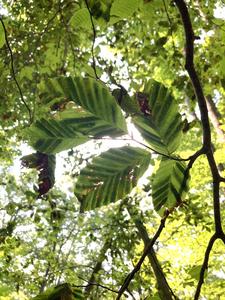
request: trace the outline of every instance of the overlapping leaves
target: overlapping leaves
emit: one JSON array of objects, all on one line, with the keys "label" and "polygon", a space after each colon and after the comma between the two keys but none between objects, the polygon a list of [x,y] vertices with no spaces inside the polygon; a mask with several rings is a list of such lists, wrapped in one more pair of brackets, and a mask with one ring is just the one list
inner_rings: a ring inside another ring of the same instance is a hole
[{"label": "overlapping leaves", "polygon": [[173,208],[181,203],[183,195],[187,188],[188,175],[186,171],[186,166],[184,162],[177,161],[168,159],[164,157],[161,161],[159,168],[156,173],[153,181],[152,190],[152,194],[153,202],[155,210],[162,214],[166,210],[164,209],[169,209]]},{"label": "overlapping leaves", "polygon": [[182,131],[182,126],[181,117],[178,111],[178,107],[173,98],[167,89],[161,84],[155,81],[150,81],[145,87],[143,95],[145,95],[149,106],[150,114],[148,115],[137,115],[133,117],[133,121],[145,140],[150,144],[153,149],[162,153],[163,154],[169,155],[174,152],[177,148],[180,142]]},{"label": "overlapping leaves", "polygon": [[81,78],[62,77],[48,81],[46,85],[46,102],[51,102],[52,99],[64,99],[73,101],[75,105],[67,115],[58,113],[57,118],[43,119],[37,121],[27,132],[33,147],[37,150],[44,153],[56,153],[73,147],[83,143],[92,138],[106,136],[115,136],[124,134],[127,130],[126,123],[121,111],[114,98],[106,88],[106,87],[94,80],[89,78]]},{"label": "overlapping leaves", "polygon": [[92,162],[82,169],[77,181],[75,188],[75,193],[81,203],[81,211],[93,209],[116,201],[125,197],[136,185],[139,179],[148,168],[150,161],[150,153],[142,149],[125,146],[126,147],[111,149],[103,153],[98,157],[94,158]]}]

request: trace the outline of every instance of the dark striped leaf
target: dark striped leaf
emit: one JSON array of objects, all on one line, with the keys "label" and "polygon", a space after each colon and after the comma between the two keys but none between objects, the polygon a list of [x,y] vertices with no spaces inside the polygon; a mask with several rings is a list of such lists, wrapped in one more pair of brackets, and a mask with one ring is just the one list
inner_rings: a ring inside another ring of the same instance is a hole
[{"label": "dark striped leaf", "polygon": [[152,195],[154,207],[162,216],[166,208],[167,209],[171,209],[180,204],[185,191],[187,191],[187,183],[189,175],[186,172],[186,166],[184,162],[177,161],[168,159],[164,157],[161,161],[158,169],[153,180],[152,191]]},{"label": "dark striped leaf", "polygon": [[111,203],[123,198],[137,185],[138,180],[148,168],[150,161],[150,153],[142,149],[125,146],[126,147],[111,149],[97,157],[93,159],[92,163],[88,164],[81,172],[78,178],[75,188],[75,193],[81,203],[81,211],[85,211]]},{"label": "dark striped leaf", "polygon": [[181,139],[182,133],[182,126],[181,117],[178,111],[178,107],[175,101],[167,89],[161,84],[155,81],[151,81],[145,86],[144,93],[148,102],[148,106],[150,110],[150,115],[137,115],[133,117],[133,121],[145,140],[150,144],[153,149],[164,154],[169,155],[175,151],[179,145]]},{"label": "dark striped leaf", "polygon": [[92,79],[86,78],[77,78],[73,79],[69,77],[61,77],[47,82],[47,93],[44,94],[46,103],[50,103],[52,99],[67,99],[67,101],[74,102],[74,106],[67,111],[57,113],[57,115],[48,120],[44,119],[39,120],[27,130],[27,135],[32,146],[38,151],[46,153],[56,153],[73,147],[83,143],[94,137],[111,136],[112,137],[125,134],[127,131],[125,119],[120,109],[111,93],[103,85]]}]

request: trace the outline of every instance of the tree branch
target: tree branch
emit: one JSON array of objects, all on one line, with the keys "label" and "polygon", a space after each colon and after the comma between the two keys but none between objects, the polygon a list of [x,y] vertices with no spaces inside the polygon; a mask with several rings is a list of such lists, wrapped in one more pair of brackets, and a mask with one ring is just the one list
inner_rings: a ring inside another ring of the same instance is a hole
[{"label": "tree branch", "polygon": [[204,279],[205,271],[207,270],[208,266],[209,256],[212,249],[213,245],[217,238],[216,234],[214,234],[211,238],[206,249],[205,255],[204,257],[204,261],[201,268],[200,275],[196,291],[194,298],[194,300],[197,300],[199,298],[202,284],[204,283]]},{"label": "tree branch", "polygon": [[91,50],[92,56],[93,68],[95,75],[96,79],[99,79],[99,76],[97,75],[96,64],[94,50],[95,43],[96,37],[96,31],[94,23],[92,14],[88,4],[88,2],[89,1],[85,0],[85,3],[87,8],[89,12],[91,22],[92,26],[93,34],[93,38]]},{"label": "tree branch", "polygon": [[168,211],[163,219],[161,219],[160,225],[157,231],[154,236],[150,241],[145,248],[143,253],[141,257],[138,262],[134,268],[128,275],[125,279],[121,287],[118,292],[118,296],[117,296],[116,300],[119,300],[127,288],[137,272],[139,271],[147,255],[148,255],[156,241],[160,235],[162,231],[165,226],[165,222],[169,214],[169,212]]},{"label": "tree branch", "polygon": [[[103,246],[101,250],[96,263],[94,267],[89,280],[88,279],[89,284],[90,282],[94,282],[96,281],[96,277],[99,271],[101,270],[103,261],[105,260],[105,254],[108,249],[109,249],[111,242],[111,238],[110,240],[106,240],[106,241]],[[88,299],[88,295],[89,296],[94,285],[92,284],[90,284],[86,286],[85,290],[85,294]]]},{"label": "tree branch", "polygon": [[209,242],[206,250],[199,280],[195,296],[195,300],[199,298],[202,285],[204,281],[204,274],[206,269],[207,269],[209,257],[211,251],[214,243],[216,239],[221,239],[225,242],[225,236],[222,228],[221,221],[219,189],[220,187],[221,177],[218,170],[213,153],[211,145],[211,133],[208,113],[206,101],[200,81],[194,66],[194,40],[195,38],[189,13],[186,4],[184,0],[174,0],[175,3],[180,13],[182,20],[185,33],[186,43],[186,60],[185,67],[188,73],[192,83],[197,98],[198,104],[200,110],[202,126],[203,134],[203,145],[202,150],[204,154],[206,154],[208,162],[211,172],[213,180],[213,197],[214,213],[215,233],[212,237]]},{"label": "tree branch", "polygon": [[194,66],[194,42],[195,38],[189,13],[186,4],[184,0],[174,0],[175,3],[180,13],[182,19],[183,25],[185,31],[186,45],[186,58],[185,67],[188,73],[192,83],[198,101],[198,105],[199,105],[202,124],[203,132],[203,145],[205,149],[205,152],[210,149],[211,145],[211,134],[207,107],[202,87],[198,76]]},{"label": "tree branch", "polygon": [[0,19],[0,21],[2,25],[4,32],[4,33],[6,44],[10,54],[11,64],[11,72],[13,79],[14,80],[20,95],[21,100],[22,102],[25,106],[28,112],[30,121],[30,125],[32,123],[33,119],[32,113],[30,108],[26,102],[23,95],[21,88],[18,81],[16,77],[14,66],[14,62],[13,53],[11,47],[9,43],[7,31],[3,20],[1,16]]},{"label": "tree branch", "polygon": [[208,110],[210,120],[218,136],[218,140],[222,142],[225,142],[225,133],[223,129],[221,127],[220,121],[219,121],[221,117],[220,113],[219,113],[215,104],[212,99],[212,97],[213,96],[209,95],[205,97]]}]

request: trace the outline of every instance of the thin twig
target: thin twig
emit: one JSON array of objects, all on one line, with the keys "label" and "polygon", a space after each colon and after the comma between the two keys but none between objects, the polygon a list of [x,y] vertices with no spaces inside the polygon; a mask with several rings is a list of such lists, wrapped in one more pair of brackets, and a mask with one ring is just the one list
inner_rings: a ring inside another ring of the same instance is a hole
[{"label": "thin twig", "polygon": [[127,288],[127,292],[129,293],[133,300],[137,300],[136,299],[130,290]]},{"label": "thin twig", "polygon": [[32,113],[30,108],[26,102],[23,95],[21,88],[18,81],[16,77],[14,66],[14,62],[13,53],[9,43],[7,31],[3,20],[1,16],[0,19],[0,21],[2,25],[4,32],[4,33],[6,44],[10,54],[11,64],[11,71],[13,79],[14,80],[19,92],[21,100],[25,106],[28,112],[30,121],[30,125],[32,123],[33,119]]},{"label": "thin twig", "polygon": [[100,80],[99,79],[99,76],[97,75],[96,64],[95,56],[94,51],[96,36],[96,31],[94,23],[92,14],[88,4],[88,2],[89,1],[85,0],[85,3],[87,8],[89,12],[91,23],[92,24],[93,36],[91,51],[92,55],[93,68],[95,75],[96,79]]},{"label": "thin twig", "polygon": [[[174,41],[174,35],[172,25],[172,21],[169,14],[165,1],[166,0],[163,0],[163,5],[166,13],[170,28],[170,33],[172,40],[172,44],[174,52],[174,55],[176,55],[176,51],[177,51]],[[182,66],[180,62],[178,58],[178,63],[180,66],[181,68]]]},{"label": "thin twig", "polygon": [[163,219],[161,219],[160,225],[157,231],[147,246],[146,246],[142,255],[138,262],[134,268],[128,275],[125,279],[121,287],[118,292],[118,296],[117,296],[116,300],[119,300],[123,294],[127,289],[130,283],[134,277],[135,275],[140,269],[145,259],[151,250],[162,231],[165,226],[165,222],[169,214],[169,212],[168,211]]},{"label": "thin twig", "polygon": [[129,138],[113,138],[105,137],[97,138],[99,137],[88,136],[89,139],[94,140],[99,140],[104,141],[111,140],[115,141],[134,142],[150,150],[156,154],[160,155],[172,160],[179,161],[189,161],[193,159],[195,160],[198,157],[203,154],[204,154],[204,149],[202,148],[199,150],[198,150],[192,155],[187,158],[181,158],[173,156],[171,156],[155,150],[149,146],[131,137]]}]

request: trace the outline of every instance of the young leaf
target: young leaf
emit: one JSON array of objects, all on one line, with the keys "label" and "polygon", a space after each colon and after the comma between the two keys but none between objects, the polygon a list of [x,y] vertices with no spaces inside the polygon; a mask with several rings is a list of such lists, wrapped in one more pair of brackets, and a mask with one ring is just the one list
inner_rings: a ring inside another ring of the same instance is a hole
[{"label": "young leaf", "polygon": [[21,160],[22,161],[22,165],[28,168],[34,168],[38,170],[39,171],[38,182],[38,188],[39,196],[46,194],[53,186],[55,182],[55,166],[56,162],[55,161],[55,155],[49,155],[42,153],[38,152],[25,156],[23,156]]},{"label": "young leaf", "polygon": [[125,134],[127,131],[125,118],[111,93],[101,84],[95,80],[87,78],[77,78],[73,79],[69,77],[63,77],[51,80],[47,84],[47,93],[43,95],[46,96],[46,102],[51,102],[52,99],[62,98],[74,103],[74,106],[68,111],[59,113],[54,117],[48,120],[44,119],[39,120],[26,131],[27,136],[32,146],[37,150],[46,153],[56,153],[73,147],[86,142],[87,141],[92,138],[106,136],[116,136]]},{"label": "young leaf", "polygon": [[175,151],[179,145],[181,139],[182,131],[182,126],[181,117],[178,112],[178,108],[173,98],[167,89],[161,84],[155,81],[151,81],[145,86],[144,93],[148,102],[149,114],[137,115],[133,117],[133,121],[145,140],[150,144],[153,149],[162,153],[169,155]]},{"label": "young leaf", "polygon": [[4,46],[5,42],[5,34],[4,29],[1,23],[0,26],[0,48],[2,48]]},{"label": "young leaf", "polygon": [[82,170],[78,178],[75,188],[75,193],[81,203],[81,211],[93,209],[116,201],[125,197],[137,184],[138,180],[148,168],[150,160],[150,153],[142,149],[125,146],[126,147],[111,149],[97,157],[93,159],[93,161]]},{"label": "young leaf", "polygon": [[186,167],[185,163],[165,158],[162,158],[158,169],[153,180],[152,189],[152,195],[154,207],[157,212],[162,216],[165,210],[166,209],[171,209],[180,203],[184,193],[187,189],[188,174],[186,174]]}]

